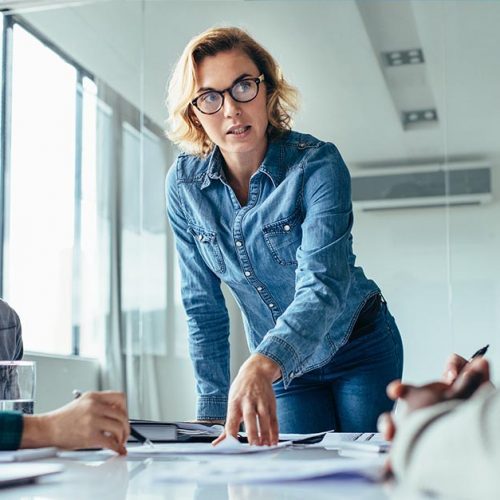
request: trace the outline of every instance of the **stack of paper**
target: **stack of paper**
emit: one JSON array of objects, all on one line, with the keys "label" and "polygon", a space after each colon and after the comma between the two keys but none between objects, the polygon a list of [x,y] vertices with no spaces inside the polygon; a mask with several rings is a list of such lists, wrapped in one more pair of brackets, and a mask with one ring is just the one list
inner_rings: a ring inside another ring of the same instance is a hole
[{"label": "stack of paper", "polygon": [[291,442],[283,442],[273,446],[258,446],[241,443],[232,436],[229,436],[215,447],[210,443],[174,443],[156,444],[152,447],[147,445],[137,446],[131,446],[127,448],[128,455],[132,456],[137,455],[159,457],[157,456],[176,454],[188,455],[195,454],[226,455],[256,453],[266,452],[289,446]]}]

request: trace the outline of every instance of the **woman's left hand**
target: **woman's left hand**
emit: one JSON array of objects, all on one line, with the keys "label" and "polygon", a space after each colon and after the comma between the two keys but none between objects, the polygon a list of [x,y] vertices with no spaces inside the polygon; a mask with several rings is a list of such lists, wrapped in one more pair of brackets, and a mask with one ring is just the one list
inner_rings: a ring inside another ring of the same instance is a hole
[{"label": "woman's left hand", "polygon": [[257,445],[273,445],[278,443],[278,425],[276,411],[276,402],[272,383],[280,377],[281,372],[278,364],[267,357],[259,354],[253,354],[241,367],[231,386],[229,393],[228,411],[226,420],[225,431],[212,443],[216,445],[229,435],[237,437],[241,421],[244,422],[249,444]]}]

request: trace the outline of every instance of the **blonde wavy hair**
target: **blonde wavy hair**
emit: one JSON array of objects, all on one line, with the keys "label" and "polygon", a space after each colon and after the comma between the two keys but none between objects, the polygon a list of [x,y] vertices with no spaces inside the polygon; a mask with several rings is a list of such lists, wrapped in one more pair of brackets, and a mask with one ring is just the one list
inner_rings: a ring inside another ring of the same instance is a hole
[{"label": "blonde wavy hair", "polygon": [[296,89],[285,80],[275,59],[245,31],[236,27],[214,27],[193,38],[185,48],[173,71],[169,83],[166,103],[169,115],[167,122],[167,137],[185,151],[203,157],[210,153],[214,145],[201,126],[194,121],[195,117],[191,103],[196,91],[196,68],[205,57],[232,50],[241,50],[250,58],[265,77],[264,81],[267,94],[268,136],[272,138],[290,129],[292,124],[292,115],[297,109],[298,95]]}]

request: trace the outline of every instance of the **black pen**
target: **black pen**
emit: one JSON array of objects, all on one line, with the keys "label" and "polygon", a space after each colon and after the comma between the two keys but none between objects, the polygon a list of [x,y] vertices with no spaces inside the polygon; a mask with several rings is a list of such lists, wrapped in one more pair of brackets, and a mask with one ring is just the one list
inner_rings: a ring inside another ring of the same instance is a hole
[{"label": "black pen", "polygon": [[151,440],[138,431],[131,425],[130,426],[130,435],[133,437],[142,444],[146,444],[153,448],[154,448],[154,445]]},{"label": "black pen", "polygon": [[478,350],[473,354],[469,360],[470,361],[471,361],[477,357],[482,356],[486,353],[489,347],[489,344]]},{"label": "black pen", "polygon": [[[130,435],[132,436],[143,445],[146,444],[150,446],[152,448],[154,448],[154,445],[152,441],[141,433],[135,429],[130,424]],[[76,389],[75,388],[72,392],[74,399],[78,399],[81,395],[81,391]]]}]

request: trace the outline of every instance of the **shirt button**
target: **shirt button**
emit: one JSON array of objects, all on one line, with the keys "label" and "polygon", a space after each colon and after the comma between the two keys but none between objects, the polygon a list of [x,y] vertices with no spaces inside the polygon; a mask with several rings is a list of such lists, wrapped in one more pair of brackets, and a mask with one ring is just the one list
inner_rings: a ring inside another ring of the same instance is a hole
[{"label": "shirt button", "polygon": [[289,229],[291,229],[289,225],[288,224],[284,226],[284,230],[287,232],[291,230]]},{"label": "shirt button", "polygon": [[258,286],[257,289],[258,291],[262,291],[264,289],[260,286]]},{"label": "shirt button", "polygon": [[246,277],[252,276],[251,275],[251,273],[249,271],[245,271],[244,273]]},{"label": "shirt button", "polygon": [[201,241],[203,240],[203,235],[199,234],[201,235],[198,235],[198,240]]},{"label": "shirt button", "polygon": [[243,245],[241,241],[237,240],[239,241],[236,241],[236,245],[237,247],[241,247]]},{"label": "shirt button", "polygon": [[273,308],[274,306],[274,304],[272,303],[270,303],[268,304],[269,308]]}]

